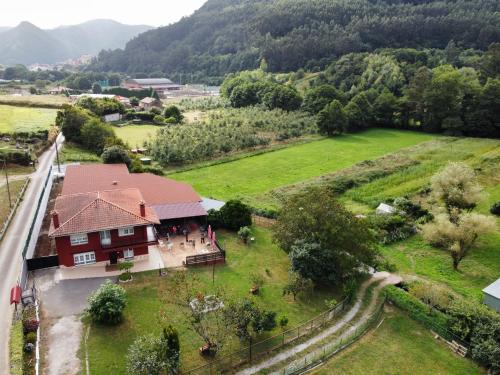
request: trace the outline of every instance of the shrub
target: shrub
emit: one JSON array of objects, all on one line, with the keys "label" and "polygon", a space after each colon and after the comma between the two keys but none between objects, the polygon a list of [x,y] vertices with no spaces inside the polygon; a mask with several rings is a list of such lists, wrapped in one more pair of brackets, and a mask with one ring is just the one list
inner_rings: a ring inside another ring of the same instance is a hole
[{"label": "shrub", "polygon": [[161,124],[165,122],[165,118],[161,115],[156,115],[155,117],[154,115],[153,121],[158,124]]},{"label": "shrub", "polygon": [[242,227],[251,226],[252,222],[252,212],[249,206],[243,203],[239,200],[230,200],[219,211],[222,219],[222,223],[225,228],[235,231],[239,230]]},{"label": "shrub", "polygon": [[129,348],[127,355],[127,369],[129,374],[138,375],[142,375],[146,374],[151,375],[160,375],[168,366],[161,349],[162,343],[161,338],[149,335],[140,337],[134,341],[134,342]]},{"label": "shrub", "polygon": [[35,319],[29,319],[27,320],[23,320],[23,330],[25,334],[32,332],[36,332],[39,326],[39,321]]},{"label": "shrub", "polygon": [[245,244],[249,243],[248,242],[248,240],[251,234],[252,233],[250,228],[247,226],[243,227],[241,227],[238,232],[238,236],[242,239]]},{"label": "shrub", "polygon": [[94,322],[105,324],[117,324],[121,322],[122,318],[123,310],[126,304],[126,297],[125,290],[121,287],[112,283],[110,280],[106,280],[106,282],[95,292],[88,298],[89,305],[88,312]]},{"label": "shrub", "polygon": [[372,228],[376,230],[379,241],[385,244],[401,241],[408,238],[416,233],[416,228],[412,221],[405,217],[397,214],[389,215],[369,215],[368,220]]},{"label": "shrub", "polygon": [[101,156],[102,159],[105,164],[120,164],[122,163],[127,165],[129,168],[132,162],[130,157],[127,152],[123,147],[119,146],[112,146],[105,149]]},{"label": "shrub", "polygon": [[30,343],[35,345],[37,341],[37,333],[35,332],[30,332],[26,334],[25,339],[25,343]]},{"label": "shrub", "polygon": [[288,326],[289,320],[287,316],[284,315],[280,317],[278,323],[279,321],[279,325],[282,330],[285,331],[286,327]]},{"label": "shrub", "polygon": [[163,114],[165,118],[172,118],[174,119],[176,123],[178,123],[182,122],[183,118],[183,116],[180,110],[177,106],[173,105],[166,107]]},{"label": "shrub", "polygon": [[500,202],[496,202],[491,206],[490,211],[491,213],[497,216],[500,216]]}]

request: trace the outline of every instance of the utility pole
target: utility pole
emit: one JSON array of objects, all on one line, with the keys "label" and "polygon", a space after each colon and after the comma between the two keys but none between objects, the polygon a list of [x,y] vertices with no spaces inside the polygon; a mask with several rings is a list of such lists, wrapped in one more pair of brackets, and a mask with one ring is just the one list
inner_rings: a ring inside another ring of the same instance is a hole
[{"label": "utility pole", "polygon": [[61,173],[60,162],[59,157],[58,146],[57,139],[56,137],[55,144],[56,155],[58,167],[58,172]]},{"label": "utility pole", "polygon": [[6,181],[7,190],[8,194],[9,203],[9,207],[12,207],[12,203],[10,189],[8,177],[8,174],[6,164],[6,159],[4,159],[4,169]]}]

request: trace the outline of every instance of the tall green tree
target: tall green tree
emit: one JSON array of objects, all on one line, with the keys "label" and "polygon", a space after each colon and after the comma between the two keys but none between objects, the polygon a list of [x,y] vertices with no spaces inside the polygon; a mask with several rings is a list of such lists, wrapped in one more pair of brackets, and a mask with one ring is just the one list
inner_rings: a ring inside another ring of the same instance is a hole
[{"label": "tall green tree", "polygon": [[347,127],[348,123],[348,119],[341,102],[337,100],[334,100],[323,109],[318,115],[317,123],[320,133],[329,136],[338,135],[343,133]]}]

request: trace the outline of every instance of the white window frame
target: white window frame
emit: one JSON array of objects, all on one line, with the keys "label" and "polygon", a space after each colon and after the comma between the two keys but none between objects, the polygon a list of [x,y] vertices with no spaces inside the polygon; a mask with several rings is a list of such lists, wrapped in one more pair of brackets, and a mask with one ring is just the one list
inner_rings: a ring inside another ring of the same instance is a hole
[{"label": "white window frame", "polygon": [[134,235],[134,227],[128,227],[124,228],[120,228],[118,229],[118,233],[119,237],[131,236]]},{"label": "white window frame", "polygon": [[123,252],[124,260],[133,260],[134,258],[134,250],[132,249],[124,249]]},{"label": "white window frame", "polygon": [[81,245],[88,244],[88,235],[85,233],[81,233],[83,234],[76,234],[70,235],[70,240],[71,246],[77,246]]},{"label": "white window frame", "polygon": [[96,252],[93,251],[89,252],[79,253],[73,254],[74,260],[74,265],[76,266],[80,266],[97,263],[96,262],[95,253]]},{"label": "white window frame", "polygon": [[110,245],[111,243],[111,232],[108,230],[103,230],[105,231],[100,231],[100,237],[101,245]]}]

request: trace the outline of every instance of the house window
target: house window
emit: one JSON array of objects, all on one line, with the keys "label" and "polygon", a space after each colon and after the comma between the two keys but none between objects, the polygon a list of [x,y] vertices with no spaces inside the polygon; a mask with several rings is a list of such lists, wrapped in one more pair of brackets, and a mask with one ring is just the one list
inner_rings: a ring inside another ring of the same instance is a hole
[{"label": "house window", "polygon": [[133,249],[127,249],[123,251],[125,261],[126,260],[133,260],[134,258],[134,253]]},{"label": "house window", "polygon": [[119,228],[118,232],[120,237],[126,236],[130,236],[134,234],[134,228],[132,227],[128,227],[126,228]]},{"label": "house window", "polygon": [[77,266],[83,265],[96,263],[95,254],[94,252],[88,252],[84,253],[74,254],[74,265]]},{"label": "house window", "polygon": [[105,230],[107,231],[102,231],[100,232],[100,236],[101,244],[104,245],[110,245],[111,243],[111,234],[109,230]]},{"label": "house window", "polygon": [[70,236],[70,241],[72,246],[80,245],[89,243],[88,242],[88,239],[87,234],[76,234]]}]

